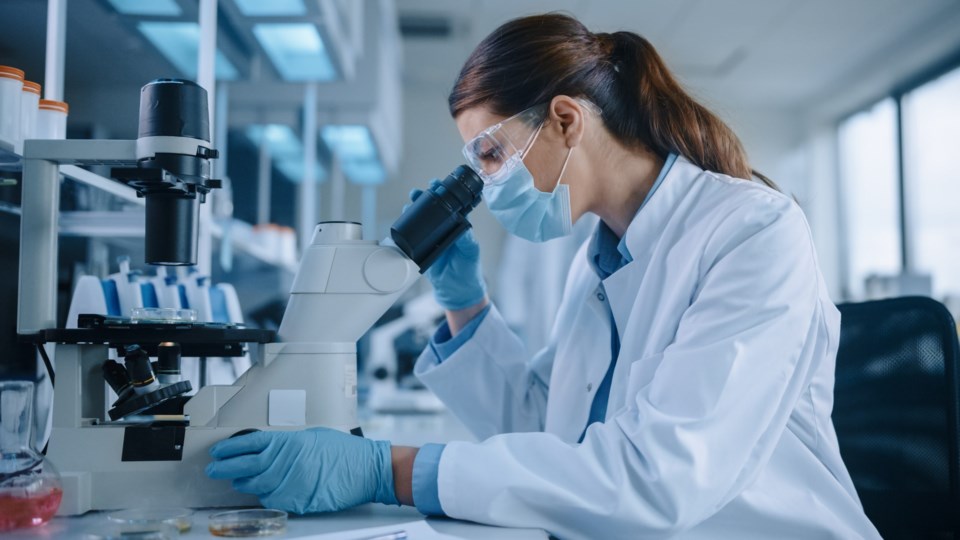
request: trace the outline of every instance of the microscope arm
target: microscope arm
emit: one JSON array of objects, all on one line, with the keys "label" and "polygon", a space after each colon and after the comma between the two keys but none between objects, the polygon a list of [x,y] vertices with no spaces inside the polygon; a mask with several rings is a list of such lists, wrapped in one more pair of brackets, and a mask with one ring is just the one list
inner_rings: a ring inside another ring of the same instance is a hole
[{"label": "microscope arm", "polygon": [[480,177],[466,165],[460,165],[441,182],[434,184],[408,207],[391,227],[392,244],[385,241],[379,244],[361,240],[360,224],[339,222],[322,223],[317,226],[312,243],[305,251],[292,288],[290,299],[279,330],[279,341],[291,343],[318,342],[356,342],[396,300],[457,238],[470,228],[467,216],[480,202],[483,183]]},{"label": "microscope arm", "polygon": [[355,224],[319,224],[313,241],[305,251],[292,287],[291,294],[278,334],[278,341],[289,343],[342,342],[355,343],[394,303],[420,276],[417,265],[395,246],[359,240],[359,232]]},{"label": "microscope arm", "polygon": [[205,387],[184,408],[196,425],[243,428],[326,426],[349,431],[357,427],[356,408],[357,369],[356,362],[356,342],[420,275],[416,264],[395,247],[361,239],[359,225],[351,223],[322,223],[317,226],[312,243],[304,251],[278,335],[278,342],[266,345],[262,359],[241,376],[232,387]]},{"label": "microscope arm", "polygon": [[325,426],[351,431],[358,428],[356,409],[357,395],[356,343],[457,237],[471,226],[465,217],[481,201],[482,179],[468,167],[460,166],[438,184],[433,185],[412,203],[391,228],[392,245],[388,242],[363,241],[359,223],[328,222],[317,225],[311,243],[304,251],[278,333],[278,342],[265,345],[263,359],[250,369],[229,389],[204,388],[184,408],[196,425],[222,427],[284,427]]}]

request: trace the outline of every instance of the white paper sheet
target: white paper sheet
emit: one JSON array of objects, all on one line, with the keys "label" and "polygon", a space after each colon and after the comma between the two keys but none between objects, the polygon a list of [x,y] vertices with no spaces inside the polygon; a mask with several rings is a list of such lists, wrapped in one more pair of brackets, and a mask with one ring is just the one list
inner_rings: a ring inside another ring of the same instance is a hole
[{"label": "white paper sheet", "polygon": [[406,533],[408,540],[462,540],[462,537],[438,533],[425,520],[418,520],[409,522],[377,527],[340,532],[298,537],[303,540],[371,540],[381,536],[402,531]]}]

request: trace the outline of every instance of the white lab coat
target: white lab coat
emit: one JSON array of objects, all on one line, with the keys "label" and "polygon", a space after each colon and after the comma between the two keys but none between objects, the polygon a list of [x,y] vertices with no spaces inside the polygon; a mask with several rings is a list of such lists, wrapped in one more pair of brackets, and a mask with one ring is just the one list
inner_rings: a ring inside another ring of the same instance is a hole
[{"label": "white lab coat", "polygon": [[[790,198],[758,184],[703,171],[681,156],[626,232],[626,243],[634,259],[602,283],[587,262],[584,245],[572,266],[549,346],[530,358],[494,307],[470,339],[441,364],[429,347],[417,363],[416,373],[483,442],[452,442],[446,446],[439,464],[438,489],[442,508],[452,517],[505,526],[543,528],[560,538],[879,538],[865,514],[840,456],[830,417],[840,316],[827,294],[803,213]],[[621,347],[610,390],[606,421],[592,425],[580,442],[594,395],[610,364],[610,312],[620,335]]]},{"label": "white lab coat", "polygon": [[548,344],[556,312],[559,308],[570,266],[584,240],[590,237],[596,228],[598,221],[595,215],[589,214],[582,217],[575,225],[570,235],[538,243],[510,235],[504,239],[499,266],[494,298],[501,316],[529,350],[538,350]]}]

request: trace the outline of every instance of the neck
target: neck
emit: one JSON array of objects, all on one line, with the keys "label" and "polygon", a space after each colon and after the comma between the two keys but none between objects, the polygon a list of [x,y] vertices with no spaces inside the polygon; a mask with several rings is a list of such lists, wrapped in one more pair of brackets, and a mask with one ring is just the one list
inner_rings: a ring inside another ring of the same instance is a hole
[{"label": "neck", "polygon": [[596,189],[592,198],[585,210],[597,214],[616,235],[622,238],[637,212],[649,193],[664,164],[664,160],[652,153],[645,150],[630,150],[612,141],[607,147],[610,151],[598,153],[599,159],[592,165]]}]

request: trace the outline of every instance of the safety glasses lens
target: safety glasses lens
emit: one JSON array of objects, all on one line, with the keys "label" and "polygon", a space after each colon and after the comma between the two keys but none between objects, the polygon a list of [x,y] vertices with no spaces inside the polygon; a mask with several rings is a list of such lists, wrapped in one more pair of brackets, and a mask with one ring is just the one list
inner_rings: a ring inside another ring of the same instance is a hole
[{"label": "safety glasses lens", "polygon": [[519,153],[515,145],[499,131],[492,133],[484,133],[470,141],[464,148],[463,153],[468,162],[469,166],[479,174],[485,183],[493,183],[499,180],[506,174],[508,166]]}]

